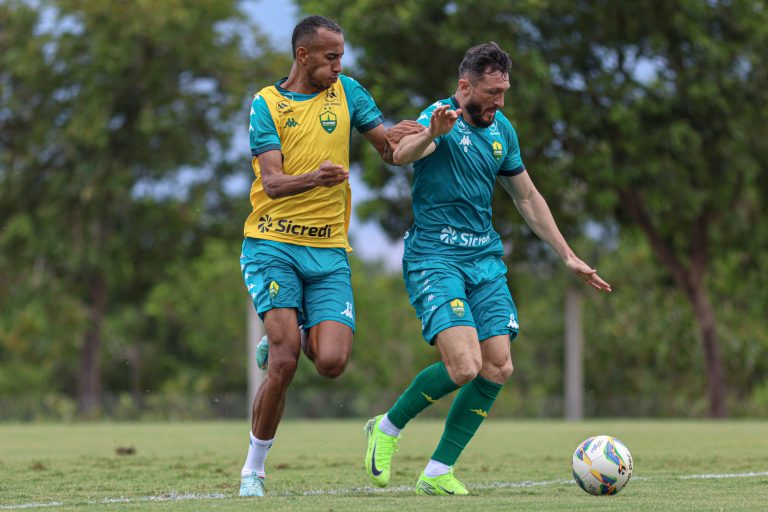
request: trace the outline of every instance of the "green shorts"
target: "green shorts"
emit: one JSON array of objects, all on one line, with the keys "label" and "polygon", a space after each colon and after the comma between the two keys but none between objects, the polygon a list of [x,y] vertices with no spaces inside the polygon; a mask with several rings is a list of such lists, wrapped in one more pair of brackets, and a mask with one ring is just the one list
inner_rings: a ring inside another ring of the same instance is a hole
[{"label": "green shorts", "polygon": [[351,280],[351,271],[346,252],[343,248],[317,248],[246,237],[242,245],[241,268],[247,289],[252,298],[258,314],[263,319],[266,312],[274,308],[293,308],[297,310],[299,324],[306,330],[322,321],[333,320],[347,325],[355,331],[355,316]]},{"label": "green shorts", "polygon": [[410,301],[422,323],[422,336],[432,345],[438,333],[452,326],[467,325],[475,328],[481,341],[493,336],[509,334],[511,340],[517,336],[519,327],[516,308],[507,285],[506,276],[507,268],[498,256],[487,256],[475,261],[424,260],[403,262],[403,274]]}]

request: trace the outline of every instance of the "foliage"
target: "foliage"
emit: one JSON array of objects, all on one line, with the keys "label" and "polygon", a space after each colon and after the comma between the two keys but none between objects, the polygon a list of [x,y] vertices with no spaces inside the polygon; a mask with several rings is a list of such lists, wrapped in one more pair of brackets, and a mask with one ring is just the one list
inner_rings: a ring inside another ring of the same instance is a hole
[{"label": "foliage", "polygon": [[[228,193],[232,177],[252,176],[246,148],[240,144],[250,93],[286,74],[289,52],[275,53],[232,1],[158,2],[14,1],[0,2],[0,418],[76,418],[73,400],[100,389],[104,413],[115,418],[245,416],[245,311],[250,306],[237,265],[242,224],[249,207],[245,192]],[[738,416],[768,416],[768,256],[768,225],[764,211],[768,181],[765,6],[760,2],[677,2],[486,1],[300,0],[304,12],[336,13],[356,57],[354,71],[390,119],[413,118],[427,104],[454,92],[457,65],[468,45],[495,39],[512,54],[514,65],[505,111],[519,131],[525,163],[576,251],[616,287],[612,296],[599,296],[585,289],[587,415],[699,416],[708,413],[704,356],[687,291],[658,250],[667,246],[685,273],[702,261],[701,282],[713,307],[730,412]],[[346,416],[381,412],[438,352],[424,342],[400,276],[351,256],[358,323],[352,359],[344,375],[333,381],[320,378],[304,357],[289,392],[288,416]],[[507,244],[510,287],[521,315],[522,333],[513,346],[515,372],[493,411],[498,415],[553,416],[562,414],[563,289],[580,286],[534,238],[502,191],[494,197],[495,224]],[[410,222],[409,169],[382,165],[378,156],[356,136],[354,154],[376,196],[356,211],[398,237]],[[708,250],[695,257],[693,232]],[[443,414],[446,400],[427,414]]]},{"label": "foliage", "polygon": [[139,307],[156,281],[166,276],[170,262],[187,260],[199,253],[209,232],[236,234],[239,227],[221,216],[232,209],[222,191],[224,179],[236,166],[228,157],[233,119],[242,117],[248,85],[277,62],[257,36],[255,48],[246,48],[239,34],[255,29],[240,20],[237,2],[205,1],[182,6],[177,2],[129,2],[105,3],[76,0],[48,0],[33,4],[17,1],[0,4],[0,87],[0,211],[2,254],[14,254],[0,270],[0,281],[6,282],[0,300],[12,306],[2,310],[0,350],[8,352],[24,329],[24,341],[40,350],[36,337],[55,342],[56,350],[79,350],[80,361],[54,358],[42,367],[52,382],[56,365],[69,365],[60,386],[78,395],[84,413],[96,405],[101,388],[102,337],[106,329],[120,332],[109,339],[129,345],[110,348],[114,355],[141,344],[148,324]]},{"label": "foliage", "polygon": [[[742,270],[751,276],[759,274],[760,255],[768,242],[765,213],[768,123],[768,52],[768,11],[762,1],[705,2],[700,0],[680,0],[675,2],[565,1],[488,2],[483,0],[406,2],[360,0],[355,2],[300,0],[303,10],[336,12],[353,45],[360,47],[360,77],[390,114],[411,117],[434,99],[449,96],[456,80],[456,68],[466,47],[493,39],[510,52],[513,62],[506,112],[519,131],[525,164],[555,212],[561,228],[570,239],[596,222],[600,232],[611,235],[610,225],[626,231],[641,230],[653,250],[645,264],[660,263],[666,272],[656,275],[660,293],[684,298],[693,315],[682,314],[698,327],[707,385],[710,415],[724,416],[728,377],[715,322],[722,321],[716,304],[726,298],[713,295],[713,271],[735,258],[743,262]],[[404,228],[395,221],[405,199],[388,191],[390,181],[408,179],[407,171],[380,170],[374,165],[365,174],[378,193],[365,211],[394,234]],[[513,245],[512,258],[549,257],[525,241],[531,237],[507,200],[496,197],[496,229]],[[765,292],[751,286],[747,294],[765,305]],[[614,235],[601,242],[617,242]]]}]

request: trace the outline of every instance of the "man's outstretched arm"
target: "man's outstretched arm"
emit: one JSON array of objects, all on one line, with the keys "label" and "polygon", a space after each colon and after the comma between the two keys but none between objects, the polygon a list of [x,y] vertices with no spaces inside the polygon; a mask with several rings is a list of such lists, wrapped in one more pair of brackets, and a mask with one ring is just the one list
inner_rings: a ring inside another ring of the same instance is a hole
[{"label": "man's outstretched arm", "polygon": [[499,182],[512,198],[516,207],[535,234],[550,245],[557,253],[569,269],[591,286],[598,290],[611,292],[611,285],[602,279],[597,272],[575,255],[560,231],[543,196],[538,192],[527,171],[514,176],[498,176]]}]

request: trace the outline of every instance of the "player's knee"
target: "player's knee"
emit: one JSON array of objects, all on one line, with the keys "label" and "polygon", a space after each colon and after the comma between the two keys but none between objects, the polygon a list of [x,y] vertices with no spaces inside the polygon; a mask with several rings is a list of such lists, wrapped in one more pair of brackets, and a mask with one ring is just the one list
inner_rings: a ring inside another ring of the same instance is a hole
[{"label": "player's knee", "polygon": [[290,383],[296,371],[298,364],[298,358],[290,356],[284,357],[273,356],[271,353],[268,366],[268,377],[282,383],[286,386]]},{"label": "player's knee", "polygon": [[464,361],[459,364],[452,366],[447,366],[448,372],[455,384],[462,386],[475,379],[480,371],[480,364],[472,364],[472,361]]},{"label": "player's knee", "polygon": [[498,373],[499,381],[504,381],[508,380],[511,376],[514,370],[514,368],[511,360],[508,360],[502,365],[498,368]]},{"label": "player's knee", "polygon": [[348,358],[336,356],[337,357],[316,357],[314,363],[319,374],[324,377],[333,379],[341,375],[345,370]]},{"label": "player's knee", "polygon": [[489,380],[499,383],[504,383],[510,378],[514,370],[512,361],[508,359],[500,364],[490,365],[484,369],[483,374],[486,375]]}]

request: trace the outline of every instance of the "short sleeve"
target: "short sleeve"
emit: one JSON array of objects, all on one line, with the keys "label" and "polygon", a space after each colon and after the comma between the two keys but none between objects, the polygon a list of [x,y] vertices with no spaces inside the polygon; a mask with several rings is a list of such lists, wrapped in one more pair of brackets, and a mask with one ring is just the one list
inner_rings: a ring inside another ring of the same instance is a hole
[{"label": "short sleeve", "polygon": [[265,98],[258,93],[254,99],[251,106],[249,131],[250,145],[252,156],[256,156],[268,151],[281,149],[281,142]]},{"label": "short sleeve", "polygon": [[349,77],[342,75],[340,78],[345,93],[350,114],[351,123],[360,133],[364,133],[383,123],[384,119],[381,113],[369,92],[357,81]]},{"label": "short sleeve", "polygon": [[518,138],[516,132],[511,124],[508,120],[504,119],[505,133],[508,150],[502,164],[498,174],[505,176],[514,176],[522,173],[525,169],[521,156]]}]

